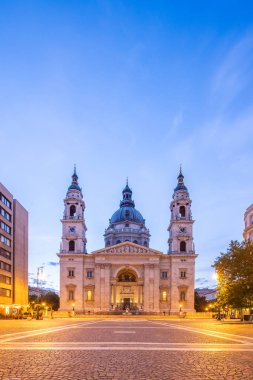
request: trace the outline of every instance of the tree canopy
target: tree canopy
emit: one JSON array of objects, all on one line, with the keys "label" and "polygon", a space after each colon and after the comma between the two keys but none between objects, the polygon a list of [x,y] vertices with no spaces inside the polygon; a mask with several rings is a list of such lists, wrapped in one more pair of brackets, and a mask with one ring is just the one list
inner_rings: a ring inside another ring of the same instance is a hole
[{"label": "tree canopy", "polygon": [[248,308],[253,307],[253,243],[249,241],[237,242],[239,241],[231,241],[226,253],[222,253],[215,261],[214,266],[216,270],[218,278],[217,295],[217,304],[222,307],[229,306],[235,308]]}]

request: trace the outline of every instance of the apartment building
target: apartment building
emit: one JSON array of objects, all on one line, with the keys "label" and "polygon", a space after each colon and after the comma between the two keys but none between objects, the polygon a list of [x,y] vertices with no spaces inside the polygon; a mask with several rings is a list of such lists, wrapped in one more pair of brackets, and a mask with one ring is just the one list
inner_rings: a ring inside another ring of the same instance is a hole
[{"label": "apartment building", "polygon": [[11,308],[15,306],[19,307],[28,304],[28,213],[24,207],[20,204],[6,188],[3,184],[0,183],[0,313],[8,314]]}]

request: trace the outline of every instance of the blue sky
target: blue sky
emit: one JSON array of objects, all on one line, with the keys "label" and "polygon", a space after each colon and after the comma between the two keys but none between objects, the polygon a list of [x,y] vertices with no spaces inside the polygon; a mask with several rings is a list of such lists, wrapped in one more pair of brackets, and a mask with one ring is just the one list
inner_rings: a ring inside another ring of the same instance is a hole
[{"label": "blue sky", "polygon": [[59,278],[56,253],[60,245],[63,202],[75,162],[85,199],[88,247],[88,252],[103,247],[103,233],[113,212],[118,208],[122,189],[128,176],[136,206],[141,212],[151,233],[150,247],[167,252],[169,206],[181,162],[191,198],[193,215],[195,219],[194,232],[196,250],[199,255],[196,265],[196,286],[213,286],[211,265],[220,252],[225,251],[231,239],[242,239],[244,210],[253,202],[253,156],[252,152],[253,138],[253,4],[249,1],[213,1],[209,4],[198,1],[102,1],[1,1],[0,24],[0,101],[1,157],[0,180],[28,210],[30,215],[29,266],[32,281],[37,267],[43,265],[47,286],[59,288]]}]

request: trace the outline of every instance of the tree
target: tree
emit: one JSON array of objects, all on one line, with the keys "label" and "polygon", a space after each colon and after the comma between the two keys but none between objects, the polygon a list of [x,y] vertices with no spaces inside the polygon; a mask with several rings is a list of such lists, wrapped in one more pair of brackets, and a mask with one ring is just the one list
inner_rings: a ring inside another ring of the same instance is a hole
[{"label": "tree", "polygon": [[44,302],[54,310],[58,310],[59,306],[59,297],[56,293],[52,292],[47,292],[47,293],[41,296],[41,302]]},{"label": "tree", "polygon": [[205,311],[208,305],[208,301],[207,301],[205,296],[200,296],[196,290],[195,292],[195,302],[194,307],[197,312],[201,312]]},{"label": "tree", "polygon": [[214,266],[216,270],[218,278],[217,295],[217,305],[223,308],[227,306],[234,308],[251,308],[253,305],[253,243],[249,241],[244,241],[241,243],[237,241],[231,241],[226,253],[222,253],[215,261]]}]

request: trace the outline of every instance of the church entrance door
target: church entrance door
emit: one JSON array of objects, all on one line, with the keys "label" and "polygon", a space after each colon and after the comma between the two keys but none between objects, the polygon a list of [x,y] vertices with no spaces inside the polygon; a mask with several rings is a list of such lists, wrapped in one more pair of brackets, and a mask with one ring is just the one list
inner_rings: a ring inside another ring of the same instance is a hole
[{"label": "church entrance door", "polygon": [[126,310],[128,308],[130,311],[130,298],[124,298],[123,301],[124,301],[123,305],[123,309]]}]

